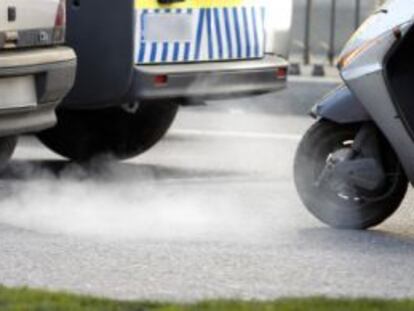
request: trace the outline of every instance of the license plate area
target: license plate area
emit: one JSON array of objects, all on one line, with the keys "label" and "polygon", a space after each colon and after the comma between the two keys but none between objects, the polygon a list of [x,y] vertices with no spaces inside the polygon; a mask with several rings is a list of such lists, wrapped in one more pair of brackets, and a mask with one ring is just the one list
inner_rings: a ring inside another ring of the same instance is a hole
[{"label": "license plate area", "polygon": [[35,80],[34,76],[26,76],[22,77],[16,77],[0,78],[0,114],[2,109],[12,109],[35,108],[37,105],[37,97],[35,84]]},{"label": "license plate area", "polygon": [[194,35],[193,30],[194,28],[193,15],[188,13],[187,14],[173,13],[149,13],[144,15],[143,16],[143,29],[142,38],[144,41],[157,42],[190,42],[193,38]]},{"label": "license plate area", "polygon": [[[230,5],[224,0],[216,1],[207,6],[201,6],[173,8],[138,8],[136,12],[136,35],[135,52],[137,64],[157,64],[202,62],[259,59],[264,57],[265,35],[265,6],[250,4],[242,5],[244,1],[238,1],[239,5]],[[211,5],[216,2],[217,6]]]}]

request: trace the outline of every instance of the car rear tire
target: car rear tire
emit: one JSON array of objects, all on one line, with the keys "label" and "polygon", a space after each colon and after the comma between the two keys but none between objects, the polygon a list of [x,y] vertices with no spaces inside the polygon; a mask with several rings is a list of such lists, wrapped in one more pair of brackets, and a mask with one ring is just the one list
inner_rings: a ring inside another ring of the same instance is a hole
[{"label": "car rear tire", "polygon": [[10,137],[1,137],[0,140],[0,172],[2,172],[6,167],[13,154],[17,144],[18,139],[15,135]]},{"label": "car rear tire", "polygon": [[[340,177],[336,176],[320,184],[320,178],[329,158],[337,151],[352,147],[353,142],[361,126],[357,124],[351,125],[340,125],[329,121],[321,120],[311,127],[302,140],[298,149],[295,160],[294,175],[297,190],[306,208],[317,218],[326,224],[334,228],[359,230],[366,229],[380,224],[392,215],[399,207],[407,191],[408,181],[394,152],[382,135],[380,141],[381,163],[385,172],[386,180],[383,187],[375,193],[368,193],[348,184]],[[346,186],[348,193],[336,192],[334,184],[339,182],[341,186]]]},{"label": "car rear tire", "polygon": [[96,157],[104,156],[121,160],[132,158],[139,155],[148,150],[161,140],[171,126],[176,116],[178,109],[178,104],[146,102],[139,104],[137,111],[127,111],[119,107],[96,110],[76,110],[62,109],[58,111],[58,122],[55,127],[38,134],[39,139],[49,148],[64,157],[81,162],[88,161]]}]

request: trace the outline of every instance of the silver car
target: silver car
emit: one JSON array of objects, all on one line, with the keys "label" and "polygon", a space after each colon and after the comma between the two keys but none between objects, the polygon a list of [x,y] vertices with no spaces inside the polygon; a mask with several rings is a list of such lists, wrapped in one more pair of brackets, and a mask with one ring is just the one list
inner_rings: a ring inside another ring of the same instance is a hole
[{"label": "silver car", "polygon": [[12,154],[17,142],[16,136],[23,133],[33,132],[45,129],[54,125],[56,121],[55,110],[56,106],[73,86],[76,68],[76,55],[72,49],[62,46],[65,38],[66,16],[65,0],[1,0],[0,5],[0,168],[3,167]]}]

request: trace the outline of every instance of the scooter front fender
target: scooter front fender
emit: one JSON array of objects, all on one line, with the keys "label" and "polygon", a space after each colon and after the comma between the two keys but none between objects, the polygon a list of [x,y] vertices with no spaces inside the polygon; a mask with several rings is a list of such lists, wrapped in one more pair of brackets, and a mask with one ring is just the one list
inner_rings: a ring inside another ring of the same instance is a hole
[{"label": "scooter front fender", "polygon": [[363,106],[346,85],[342,85],[330,93],[323,99],[319,103],[314,106],[311,112],[314,117],[326,119],[341,124],[345,124],[362,122],[371,120],[370,116]]}]

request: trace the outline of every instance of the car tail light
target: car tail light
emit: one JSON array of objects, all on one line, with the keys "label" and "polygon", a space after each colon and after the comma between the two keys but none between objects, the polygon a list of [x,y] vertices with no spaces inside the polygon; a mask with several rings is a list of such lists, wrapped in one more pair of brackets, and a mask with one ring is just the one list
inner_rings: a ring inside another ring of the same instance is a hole
[{"label": "car tail light", "polygon": [[281,67],[277,69],[276,74],[277,78],[282,80],[287,78],[288,70],[288,68],[286,67]]},{"label": "car tail light", "polygon": [[166,86],[168,83],[168,76],[166,75],[156,75],[154,78],[154,86],[159,87]]},{"label": "car tail light", "polygon": [[60,0],[59,3],[57,11],[55,20],[54,37],[54,42],[57,43],[63,43],[65,40],[66,20],[66,0]]}]

